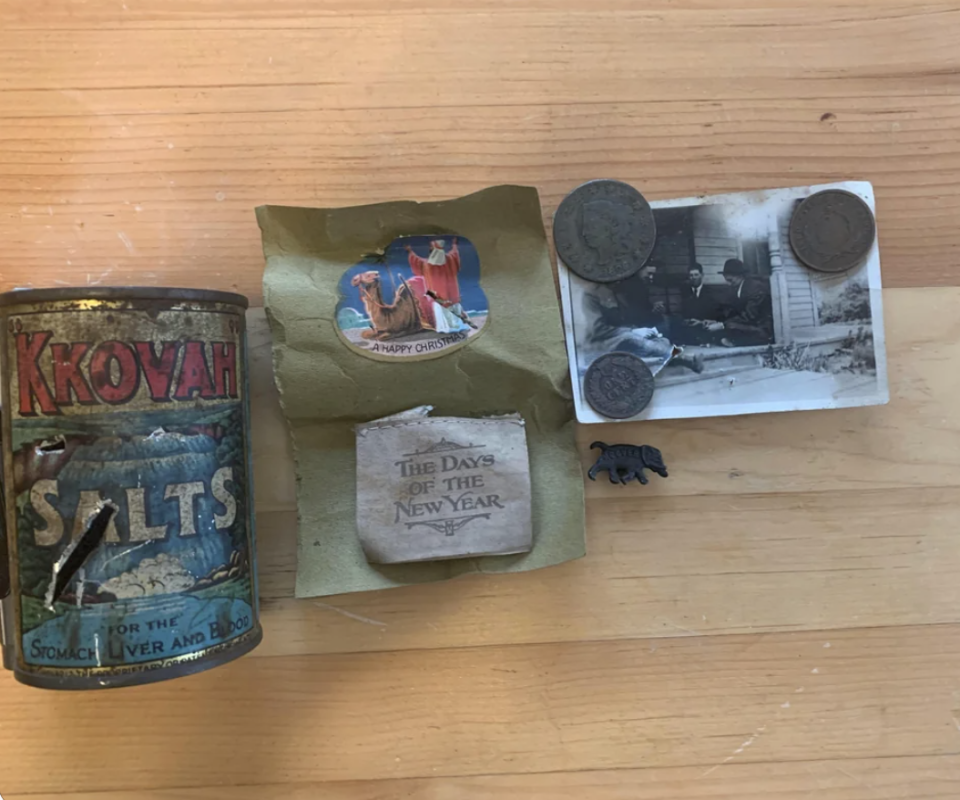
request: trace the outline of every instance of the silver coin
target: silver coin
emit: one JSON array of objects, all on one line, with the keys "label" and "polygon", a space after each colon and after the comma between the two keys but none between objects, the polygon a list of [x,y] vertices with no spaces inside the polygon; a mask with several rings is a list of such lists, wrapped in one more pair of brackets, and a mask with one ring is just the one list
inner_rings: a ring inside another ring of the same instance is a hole
[{"label": "silver coin", "polygon": [[554,216],[554,241],[560,258],[568,268],[586,280],[602,283],[620,281],[637,273],[649,259],[656,241],[656,225],[652,209],[641,193],[628,184],[612,180],[596,180],[578,187],[563,200]]},{"label": "silver coin", "polygon": [[584,394],[588,403],[598,414],[611,419],[629,419],[641,413],[653,398],[655,380],[651,370],[641,358],[628,353],[615,352],[601,356],[590,365],[584,379]]}]

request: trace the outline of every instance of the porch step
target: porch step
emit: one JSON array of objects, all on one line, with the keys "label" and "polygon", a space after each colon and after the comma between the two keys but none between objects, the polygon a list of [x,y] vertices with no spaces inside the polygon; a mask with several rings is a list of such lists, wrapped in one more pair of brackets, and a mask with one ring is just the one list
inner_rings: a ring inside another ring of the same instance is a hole
[{"label": "porch step", "polygon": [[[729,348],[718,347],[714,348],[692,347],[685,348],[685,355],[700,357],[704,363],[704,373],[697,374],[683,367],[671,364],[663,368],[657,375],[657,385],[662,387],[681,385],[730,376],[764,366],[764,358],[771,350],[778,351],[785,349],[786,345],[764,345],[747,347]],[[834,351],[839,343],[848,338],[850,334],[845,332],[830,331],[828,335],[817,337],[810,336],[807,340],[797,342],[794,346],[809,349],[811,355],[827,354]],[[644,360],[655,373],[660,368],[661,360],[646,358]]]},{"label": "porch step", "polygon": [[675,367],[671,367],[664,370],[656,377],[656,387],[666,387],[682,385],[731,376],[756,369],[760,365],[756,363],[733,366],[719,366],[712,368],[706,368],[703,373],[698,374],[686,369]]},{"label": "porch step", "polygon": [[[692,357],[699,356],[705,364],[705,372],[713,367],[723,368],[737,366],[756,366],[762,364],[762,356],[769,351],[769,346],[762,347],[726,348],[703,348],[691,347],[685,348],[685,355]],[[656,372],[662,362],[660,359],[643,358],[652,371]],[[682,367],[668,366],[664,368],[664,372],[675,369],[685,371]]]}]

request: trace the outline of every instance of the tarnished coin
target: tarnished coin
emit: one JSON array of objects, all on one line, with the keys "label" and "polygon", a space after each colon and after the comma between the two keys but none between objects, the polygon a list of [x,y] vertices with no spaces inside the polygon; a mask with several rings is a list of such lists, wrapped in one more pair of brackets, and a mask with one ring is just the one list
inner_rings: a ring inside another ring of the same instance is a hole
[{"label": "tarnished coin", "polygon": [[829,273],[838,273],[846,271],[862,263],[871,250],[876,237],[876,223],[871,209],[863,199],[847,191],[831,189],[814,194],[802,202],[793,214],[790,226],[790,239],[793,250],[799,259],[810,268]]},{"label": "tarnished coin", "polygon": [[656,238],[656,226],[652,209],[641,193],[628,184],[611,180],[596,180],[578,187],[562,201],[554,217],[554,240],[560,259],[575,273],[586,280],[603,283],[622,280],[635,274],[643,267],[653,250]]},{"label": "tarnished coin", "polygon": [[600,357],[590,365],[584,379],[584,393],[587,401],[596,412],[611,419],[626,419],[636,416],[646,408],[654,394],[654,377],[650,369],[642,359],[629,353],[614,352]]}]

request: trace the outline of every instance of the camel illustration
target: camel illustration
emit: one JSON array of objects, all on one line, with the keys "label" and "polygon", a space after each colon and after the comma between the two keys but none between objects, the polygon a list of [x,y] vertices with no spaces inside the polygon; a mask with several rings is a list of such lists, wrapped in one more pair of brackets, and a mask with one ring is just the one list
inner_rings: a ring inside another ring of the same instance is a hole
[{"label": "camel illustration", "polygon": [[406,281],[395,293],[392,305],[385,304],[383,299],[380,273],[372,270],[354,276],[350,284],[358,288],[361,299],[371,322],[371,328],[362,332],[362,338],[384,340],[418,333],[424,329],[418,301]]}]

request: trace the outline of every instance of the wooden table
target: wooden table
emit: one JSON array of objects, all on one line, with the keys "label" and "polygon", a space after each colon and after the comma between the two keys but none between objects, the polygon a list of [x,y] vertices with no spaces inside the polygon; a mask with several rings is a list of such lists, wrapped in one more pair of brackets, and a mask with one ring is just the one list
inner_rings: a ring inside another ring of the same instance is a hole
[{"label": "wooden table", "polygon": [[[158,685],[106,693],[64,694],[27,689],[0,675],[0,791],[4,798],[158,800],[587,798],[591,800],[956,798],[960,793],[960,377],[960,272],[960,3],[899,0],[592,0],[471,0],[96,0],[0,3],[0,285],[7,287],[137,283],[234,289],[260,302],[262,258],[252,207],[263,202],[320,205],[453,196],[503,181],[539,186],[546,216],[573,185],[599,175],[633,181],[652,199],[863,177],[877,185],[893,401],[888,408],[646,425],[641,435],[667,452],[673,477],[644,489],[589,485],[589,557],[543,572],[312,601],[293,599],[295,514],[285,434],[271,407],[267,340],[257,340],[257,500],[265,641],[251,656],[206,674]],[[640,429],[583,430],[581,438],[638,438]]]}]

